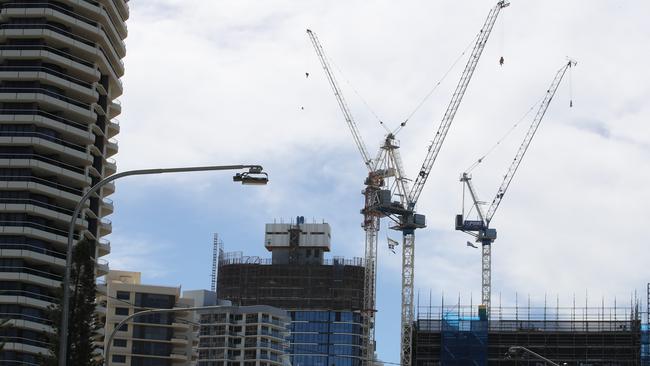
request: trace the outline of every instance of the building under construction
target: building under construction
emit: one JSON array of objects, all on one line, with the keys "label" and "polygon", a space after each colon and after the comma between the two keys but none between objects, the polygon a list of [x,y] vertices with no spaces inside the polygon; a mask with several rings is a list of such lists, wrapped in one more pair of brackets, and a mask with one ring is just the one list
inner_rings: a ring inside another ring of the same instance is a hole
[{"label": "building under construction", "polygon": [[266,224],[265,247],[272,253],[272,258],[266,259],[244,255],[240,252],[219,254],[217,274],[217,297],[243,306],[254,305],[268,305],[287,310],[291,318],[291,330],[289,350],[292,366],[361,366],[364,353],[363,307],[364,303],[364,263],[361,258],[347,259],[339,257],[325,260],[325,253],[330,251],[330,226],[325,223],[305,223],[303,217],[298,217],[295,222]]},{"label": "building under construction", "polygon": [[451,365],[544,365],[543,361],[516,347],[523,347],[560,365],[609,365],[649,365],[647,313],[639,311],[638,302],[633,301],[625,306],[601,307],[560,307],[556,304],[552,306],[534,307],[530,305],[510,307],[492,307],[489,318],[486,313],[479,315],[475,306],[466,306],[458,303],[419,307],[413,340],[413,364],[420,366]]}]

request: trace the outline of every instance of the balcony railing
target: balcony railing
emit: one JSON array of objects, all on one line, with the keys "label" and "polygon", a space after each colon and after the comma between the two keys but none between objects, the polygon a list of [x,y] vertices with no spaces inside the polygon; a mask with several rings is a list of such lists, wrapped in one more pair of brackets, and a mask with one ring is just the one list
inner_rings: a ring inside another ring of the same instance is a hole
[{"label": "balcony railing", "polygon": [[[40,254],[43,254],[61,259],[66,259],[66,253],[65,253],[27,244],[0,243],[0,249],[5,250],[17,250],[28,251]],[[0,295],[3,295],[9,292],[15,290],[0,290]]]},{"label": "balcony railing", "polygon": [[52,68],[43,66],[0,66],[0,72],[43,72],[48,73],[54,75],[59,78],[69,81],[85,88],[92,89],[92,84],[76,78],[70,76],[64,73],[58,71]]},{"label": "balcony railing", "polygon": [[32,199],[24,198],[0,198],[0,204],[20,204],[31,205],[40,207],[48,209],[56,212],[63,213],[68,215],[72,215],[74,211],[59,206],[50,204],[40,201]]},{"label": "balcony railing", "polygon": [[65,102],[85,109],[90,109],[90,104],[84,103],[75,99],[68,97],[64,95],[47,89],[41,88],[26,88],[4,87],[0,87],[0,93],[35,93],[42,94],[61,100]]},{"label": "balcony railing", "polygon": [[62,123],[68,126],[87,132],[88,130],[88,126],[65,118],[56,115],[42,110],[36,109],[8,109],[2,108],[0,111],[0,115],[37,115],[45,117]]},{"label": "balcony railing", "polygon": [[53,188],[70,193],[80,196],[84,195],[83,194],[83,190],[75,188],[41,178],[32,176],[0,176],[0,181],[10,181],[27,182],[31,182],[44,185]]},{"label": "balcony railing", "polygon": [[0,131],[0,137],[34,137],[43,139],[74,150],[85,153],[87,152],[86,146],[76,144],[68,142],[64,140],[56,138],[46,134],[38,132],[18,132]]},{"label": "balcony railing", "polygon": [[52,9],[69,16],[73,18],[81,21],[92,26],[96,27],[98,26],[97,22],[73,12],[55,4],[49,3],[28,3],[23,2],[19,3],[10,3],[0,4],[0,9],[5,8],[9,9],[14,8],[22,9],[23,8],[45,8]]},{"label": "balcony railing", "polygon": [[0,24],[0,30],[5,29],[19,29],[23,30],[28,29],[46,29],[62,35],[76,41],[91,47],[94,48],[96,46],[94,42],[88,39],[62,29],[56,26],[50,24],[42,23],[34,23],[32,24]]},{"label": "balcony railing", "polygon": [[14,273],[24,273],[33,275],[48,279],[57,281],[61,281],[64,277],[49,272],[23,266],[4,266],[0,265],[0,271],[5,273],[9,272]]},{"label": "balcony railing", "polygon": [[63,168],[82,175],[85,175],[85,171],[84,168],[81,168],[61,162],[57,160],[44,156],[36,154],[8,153],[0,153],[0,159],[31,159],[40,161],[59,167]]},{"label": "balcony railing", "polygon": [[19,51],[28,50],[34,50],[47,51],[83,65],[90,68],[94,69],[95,65],[91,62],[73,55],[69,53],[49,46],[43,45],[0,45],[0,51],[7,50],[15,50]]},{"label": "balcony railing", "polygon": [[[48,232],[57,235],[67,237],[68,235],[68,231],[33,222],[31,221],[16,221],[0,220],[0,226],[11,227],[27,227],[36,229]],[[80,237],[77,233],[72,236],[76,240]]]}]

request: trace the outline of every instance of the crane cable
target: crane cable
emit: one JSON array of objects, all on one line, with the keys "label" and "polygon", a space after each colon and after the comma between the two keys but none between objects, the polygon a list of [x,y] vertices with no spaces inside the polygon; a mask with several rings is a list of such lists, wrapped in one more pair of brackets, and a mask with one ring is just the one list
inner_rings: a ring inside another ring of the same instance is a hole
[{"label": "crane cable", "polygon": [[[335,67],[339,74],[347,84],[359,98],[361,100],[368,110],[377,120],[382,126],[384,125],[377,113],[371,108],[369,104],[358,91],[349,80],[335,62],[328,56],[326,56],[330,63]],[[389,132],[387,128],[384,126],[385,129]]]},{"label": "crane cable", "polygon": [[413,116],[424,104],[429,98],[433,93],[441,84],[462,58],[477,40],[481,33],[479,31],[472,40],[457,58],[449,68],[443,75],[442,77],[424,97],[419,103],[405,119],[393,133],[393,134],[397,134],[406,124]]},{"label": "crane cable", "polygon": [[489,155],[515,130],[518,126],[531,112],[531,111],[541,103],[545,97],[545,95],[541,98],[529,108],[527,112],[502,136],[490,149],[468,168],[465,172],[470,173],[474,169],[481,163],[483,162],[485,158]]}]

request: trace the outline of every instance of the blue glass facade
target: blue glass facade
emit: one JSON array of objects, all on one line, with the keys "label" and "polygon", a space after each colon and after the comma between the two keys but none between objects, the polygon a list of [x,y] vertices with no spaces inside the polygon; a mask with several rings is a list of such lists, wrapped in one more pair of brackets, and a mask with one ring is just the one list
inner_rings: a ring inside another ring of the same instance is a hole
[{"label": "blue glass facade", "polygon": [[290,327],[291,331],[289,340],[290,344],[289,351],[292,366],[362,366],[362,343],[363,331],[361,313],[349,311],[330,311],[306,310],[304,311],[290,311],[291,323]]}]

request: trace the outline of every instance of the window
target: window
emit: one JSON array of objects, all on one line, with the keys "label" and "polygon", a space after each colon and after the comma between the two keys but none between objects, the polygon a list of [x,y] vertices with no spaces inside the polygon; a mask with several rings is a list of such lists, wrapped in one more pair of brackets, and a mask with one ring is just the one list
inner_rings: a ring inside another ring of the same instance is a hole
[{"label": "window", "polygon": [[117,299],[122,300],[130,300],[130,293],[125,291],[117,291],[116,296]]},{"label": "window", "polygon": [[[119,329],[119,331],[128,331],[128,324],[123,324]],[[115,328],[117,328],[119,324],[120,323],[115,323]]]},{"label": "window", "polygon": [[112,362],[117,363],[126,363],[126,356],[124,355],[113,355],[112,358]]},{"label": "window", "polygon": [[116,307],[115,310],[115,315],[129,315],[129,309],[127,308],[120,307]]},{"label": "window", "polygon": [[113,344],[114,347],[126,347],[127,345],[127,340],[123,339],[114,339]]}]

